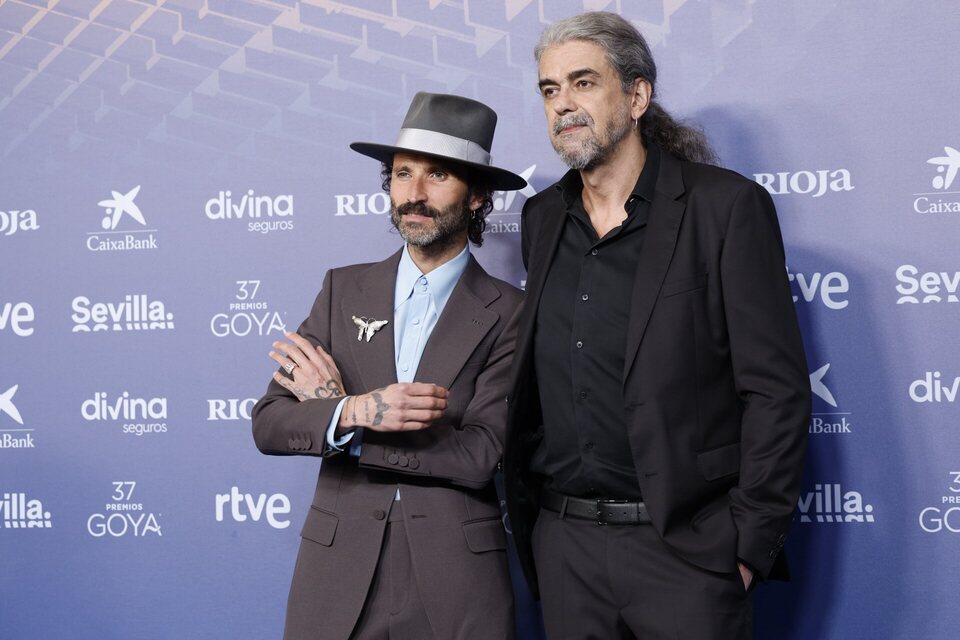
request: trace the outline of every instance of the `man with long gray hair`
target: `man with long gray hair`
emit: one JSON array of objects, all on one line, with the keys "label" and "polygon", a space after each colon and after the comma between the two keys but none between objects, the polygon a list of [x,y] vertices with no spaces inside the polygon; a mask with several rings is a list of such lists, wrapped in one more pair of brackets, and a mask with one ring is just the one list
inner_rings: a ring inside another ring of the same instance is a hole
[{"label": "man with long gray hair", "polygon": [[527,293],[516,349],[504,466],[508,510],[523,569],[533,593],[540,596],[549,638],[750,638],[750,591],[758,581],[787,577],[782,549],[800,488],[810,402],[806,363],[785,269],[784,249],[773,204],[765,189],[737,174],[711,165],[715,158],[703,133],[675,121],[655,100],[656,68],[646,41],[629,22],[613,13],[591,12],[560,21],[545,30],[535,52],[549,135],[554,148],[571,170],[553,186],[527,201],[523,211],[522,255],[528,270]]}]

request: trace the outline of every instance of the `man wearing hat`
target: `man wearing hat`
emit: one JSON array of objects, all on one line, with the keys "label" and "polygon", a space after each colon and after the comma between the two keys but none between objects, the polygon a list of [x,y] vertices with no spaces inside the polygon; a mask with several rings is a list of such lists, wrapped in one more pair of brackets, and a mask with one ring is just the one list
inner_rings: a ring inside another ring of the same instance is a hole
[{"label": "man wearing hat", "polygon": [[505,536],[492,479],[501,456],[505,428],[507,387],[515,333],[513,318],[522,298],[518,289],[487,274],[470,254],[467,239],[479,246],[494,191],[524,188],[523,178],[491,165],[490,152],[497,115],[482,103],[457,96],[419,93],[414,97],[395,145],[352,143],[351,149],[383,162],[384,187],[391,197],[391,219],[406,245],[383,262],[330,269],[308,319],[269,355],[282,367],[253,412],[253,434],[258,449],[270,455],[313,455],[325,458],[305,525],[288,602],[285,639],[513,639],[513,600],[506,559]]}]

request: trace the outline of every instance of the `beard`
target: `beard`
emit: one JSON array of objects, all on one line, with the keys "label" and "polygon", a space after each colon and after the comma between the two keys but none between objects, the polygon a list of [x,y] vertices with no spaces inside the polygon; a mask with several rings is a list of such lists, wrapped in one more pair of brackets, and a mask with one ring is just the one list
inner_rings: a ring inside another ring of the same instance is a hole
[{"label": "beard", "polygon": [[[462,200],[441,210],[429,206],[422,202],[407,203],[399,206],[391,199],[391,222],[407,244],[432,252],[439,252],[455,243],[468,228],[470,222],[469,195]],[[416,214],[432,219],[433,224],[409,221],[403,218],[409,214]]]},{"label": "beard", "polygon": [[[554,123],[551,143],[561,159],[569,168],[576,170],[589,170],[603,164],[632,128],[632,122],[625,104],[623,108],[614,113],[606,127],[598,132],[593,119],[587,113],[575,114],[560,118]],[[589,127],[589,134],[578,141],[563,142],[558,137],[561,130],[573,125],[583,125]]]}]

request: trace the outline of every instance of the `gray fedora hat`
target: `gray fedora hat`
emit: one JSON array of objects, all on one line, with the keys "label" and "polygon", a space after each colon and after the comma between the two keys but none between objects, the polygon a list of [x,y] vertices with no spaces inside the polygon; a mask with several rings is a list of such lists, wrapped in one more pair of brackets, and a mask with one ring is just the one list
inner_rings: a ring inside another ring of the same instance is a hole
[{"label": "gray fedora hat", "polygon": [[463,165],[483,176],[494,189],[505,190],[523,189],[527,184],[523,178],[509,171],[492,166],[490,153],[497,119],[496,113],[486,105],[474,100],[454,95],[419,92],[414,96],[394,146],[360,141],[351,143],[350,148],[362,154],[390,164],[395,153],[409,153],[430,156]]}]

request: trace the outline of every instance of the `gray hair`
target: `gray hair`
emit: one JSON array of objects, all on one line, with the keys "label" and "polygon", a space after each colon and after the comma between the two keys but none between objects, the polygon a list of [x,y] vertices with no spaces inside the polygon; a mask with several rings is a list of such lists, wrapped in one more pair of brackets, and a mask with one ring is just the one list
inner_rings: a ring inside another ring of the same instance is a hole
[{"label": "gray hair", "polygon": [[616,13],[599,12],[588,12],[564,19],[549,26],[544,30],[534,50],[535,59],[538,65],[545,50],[572,41],[584,41],[598,45],[604,50],[607,61],[618,75],[624,93],[631,92],[638,77],[646,80],[651,85],[651,101],[639,125],[641,136],[645,143],[654,142],[668,152],[682,159],[714,164],[718,159],[702,130],[677,121],[654,100],[656,93],[656,66],[647,42],[634,26]]}]

